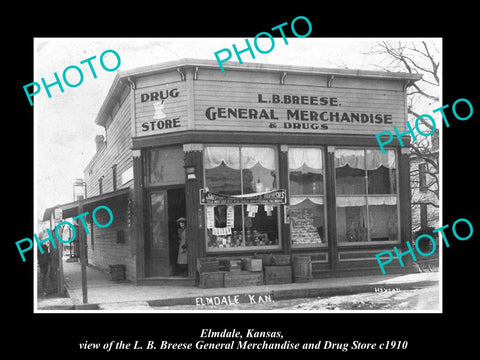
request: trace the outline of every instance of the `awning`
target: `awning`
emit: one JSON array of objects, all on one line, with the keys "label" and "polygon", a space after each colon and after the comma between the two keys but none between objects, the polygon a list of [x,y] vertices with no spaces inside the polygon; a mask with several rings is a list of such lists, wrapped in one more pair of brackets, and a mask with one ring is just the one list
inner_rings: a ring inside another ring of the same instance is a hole
[{"label": "awning", "polygon": [[52,213],[54,213],[54,210],[60,206],[61,205],[57,205],[46,209],[44,212],[44,213],[42,221],[49,221],[51,218]]},{"label": "awning", "polygon": [[47,215],[47,212],[49,212],[47,220],[50,219],[50,215],[54,210],[59,208],[62,209],[63,214],[62,218],[65,219],[73,217],[79,215],[79,208],[81,205],[83,209],[82,213],[88,211],[92,211],[96,206],[103,205],[107,206],[120,200],[127,200],[130,188],[122,189],[87,198],[73,202],[64,204],[58,205],[54,207],[46,209],[44,215],[44,220]]}]

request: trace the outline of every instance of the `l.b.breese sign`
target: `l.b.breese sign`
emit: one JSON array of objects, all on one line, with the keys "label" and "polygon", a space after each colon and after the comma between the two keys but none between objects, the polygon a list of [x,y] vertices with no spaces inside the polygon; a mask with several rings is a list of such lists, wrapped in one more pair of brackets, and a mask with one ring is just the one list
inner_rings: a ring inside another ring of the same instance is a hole
[{"label": "l.b.breese sign", "polygon": [[303,133],[311,134],[316,133],[361,134],[370,135],[397,125],[403,126],[402,121],[405,116],[403,93],[398,91],[374,89],[328,88],[323,87],[267,84],[241,84],[237,82],[217,82],[205,80],[200,82],[195,90],[195,130],[228,131]]},{"label": "l.b.breese sign", "polygon": [[[314,110],[303,110],[292,108],[282,109],[283,115],[279,114],[279,110],[273,109],[237,108],[225,107],[208,107],[205,112],[205,117],[210,120],[225,119],[241,119],[280,120],[279,115],[289,122],[283,122],[283,128],[288,129],[318,129],[325,130],[329,127],[328,123],[333,122],[339,123],[345,122],[350,123],[354,122],[363,124],[367,123],[374,124],[391,124],[392,114],[330,111]],[[258,94],[258,103],[267,104],[282,104],[323,106],[327,105],[336,107],[340,105],[337,97],[326,97],[302,95],[284,95],[274,94],[269,97],[262,94]],[[277,128],[278,122],[270,122],[269,128]]]}]

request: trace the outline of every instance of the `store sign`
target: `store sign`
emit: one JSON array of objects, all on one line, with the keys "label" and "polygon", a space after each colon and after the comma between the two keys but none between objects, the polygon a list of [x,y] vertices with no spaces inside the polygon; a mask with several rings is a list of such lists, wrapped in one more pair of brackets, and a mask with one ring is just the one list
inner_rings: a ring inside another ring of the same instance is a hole
[{"label": "store sign", "polygon": [[136,125],[135,130],[137,136],[146,136],[180,131],[186,129],[186,98],[184,84],[163,84],[165,85],[154,86],[142,89],[135,93]]},{"label": "store sign", "polygon": [[267,192],[239,195],[224,195],[211,192],[204,189],[200,189],[200,204],[205,205],[246,205],[253,204],[257,205],[264,204],[286,204],[286,191],[282,189],[280,190],[275,190]]},{"label": "store sign", "polygon": [[372,135],[383,129],[390,129],[394,126],[405,127],[405,116],[403,91],[386,88],[379,89],[286,85],[228,82],[201,80],[195,87],[195,130],[256,131],[295,133],[346,133]]},{"label": "store sign", "polygon": [[271,78],[272,74],[248,72],[240,78],[238,72],[228,71],[218,78],[218,72],[200,71],[197,80],[179,81],[170,81],[178,78],[178,74],[171,74],[160,79],[165,83],[155,83],[159,79],[147,76],[135,91],[135,137],[160,135],[190,130],[197,131],[255,132],[297,134],[347,134],[373,136],[383,131],[390,131],[394,128],[403,133],[406,129],[406,106],[402,82],[377,79],[349,78],[335,78],[332,83],[327,76],[309,76],[292,73],[287,73],[286,78],[290,83],[274,83]]}]

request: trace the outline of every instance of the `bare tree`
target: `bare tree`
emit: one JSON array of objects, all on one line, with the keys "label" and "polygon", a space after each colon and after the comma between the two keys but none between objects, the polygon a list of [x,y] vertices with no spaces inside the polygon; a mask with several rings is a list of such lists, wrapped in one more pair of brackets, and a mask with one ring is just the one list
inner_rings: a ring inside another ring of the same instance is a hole
[{"label": "bare tree", "polygon": [[[385,71],[399,71],[424,75],[422,80],[409,84],[407,91],[407,98],[408,120],[414,129],[416,119],[420,117],[419,125],[424,133],[431,133],[435,124],[420,115],[425,114],[433,115],[432,110],[439,107],[440,66],[439,53],[434,41],[423,41],[395,42],[381,41],[371,50],[371,54],[380,54],[385,56],[385,63],[375,65]],[[410,144],[411,165],[412,209],[430,206],[435,209],[434,213],[438,214],[439,184],[439,149],[438,145],[439,133],[439,125],[433,134],[427,137],[420,135],[416,136],[417,140]],[[424,221],[420,221],[421,228],[425,228]],[[436,120],[436,124],[442,124],[441,120]],[[438,215],[432,220],[438,221]]]}]

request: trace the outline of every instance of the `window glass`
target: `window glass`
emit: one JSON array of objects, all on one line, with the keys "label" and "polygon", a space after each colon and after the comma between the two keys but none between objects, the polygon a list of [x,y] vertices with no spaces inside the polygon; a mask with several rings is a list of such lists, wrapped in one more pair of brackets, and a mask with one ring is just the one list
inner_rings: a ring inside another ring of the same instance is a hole
[{"label": "window glass", "polygon": [[369,204],[369,213],[370,235],[372,241],[388,241],[395,240],[399,239],[398,232],[398,222],[397,205],[373,205]]},{"label": "window glass", "polygon": [[183,184],[185,182],[184,157],[183,149],[180,147],[170,147],[166,148],[158,148],[152,149],[147,152],[148,172],[148,181],[149,185]]},{"label": "window glass", "polygon": [[[206,146],[204,150],[205,187],[210,191],[218,194],[239,196],[276,190],[278,185],[275,147]],[[206,218],[207,247],[209,250],[220,249],[226,250],[235,248],[266,247],[276,248],[280,247],[279,234],[279,207],[261,204],[252,204],[250,205],[237,205],[205,206]]]},{"label": "window glass", "polygon": [[260,205],[243,205],[244,215],[245,238],[246,246],[256,246],[279,245],[278,224],[278,206]]},{"label": "window glass", "polygon": [[164,249],[168,240],[168,228],[166,220],[165,192],[155,192],[150,195],[151,217],[150,223],[151,233],[151,244],[153,248]]},{"label": "window glass", "polygon": [[277,189],[277,180],[275,156],[275,152],[273,148],[263,147],[241,147],[242,170],[243,194],[256,193],[274,190]]},{"label": "window glass", "polygon": [[336,202],[337,208],[337,239],[339,243],[362,243],[374,241],[399,241],[398,224],[398,212],[396,174],[396,158],[394,150],[387,150],[385,155],[380,150],[366,149],[335,149]]},{"label": "window glass", "polygon": [[326,243],[325,220],[324,206],[314,203],[308,199],[296,205],[289,207],[291,241],[293,246],[313,246]]},{"label": "window glass", "polygon": [[289,216],[291,242],[293,247],[308,247],[326,244],[326,226],[324,201],[323,158],[323,153],[321,148],[289,147],[288,152],[290,206],[288,210]]},{"label": "window glass", "polygon": [[364,150],[348,149],[339,149],[335,151],[335,165],[336,187],[336,194],[366,194],[365,177],[366,173],[365,168],[365,161]]},{"label": "window glass", "polygon": [[324,185],[323,182],[323,159],[322,150],[318,148],[289,148],[288,154],[289,168],[290,192],[291,195],[319,195],[323,194]]},{"label": "window glass", "polygon": [[368,182],[368,194],[396,194],[396,175],[395,152],[392,150],[387,150],[384,155],[381,150],[367,150],[366,151],[367,174]]},{"label": "window glass", "polygon": [[228,195],[237,195],[241,194],[240,161],[240,151],[239,147],[206,147],[204,151],[205,185],[212,192]]},{"label": "window glass", "polygon": [[364,242],[368,240],[367,233],[367,221],[366,217],[367,211],[367,206],[355,206],[355,204],[351,204],[350,206],[339,207],[337,204],[337,236],[338,242]]}]

